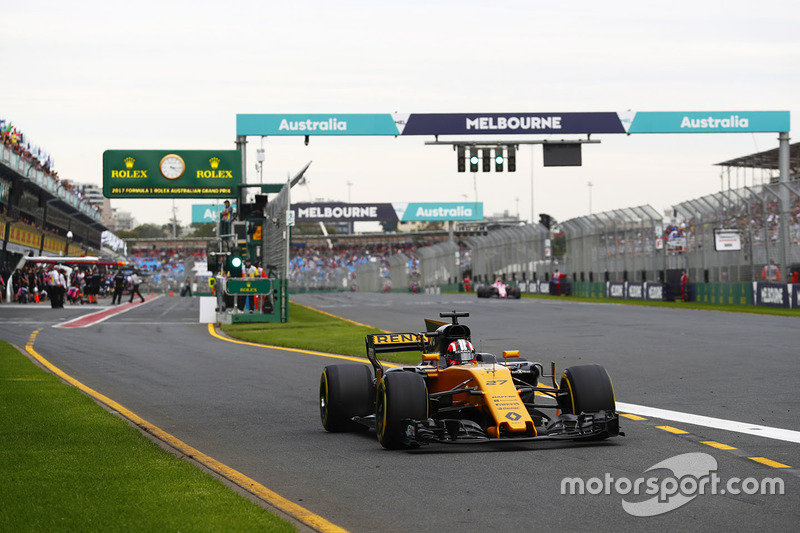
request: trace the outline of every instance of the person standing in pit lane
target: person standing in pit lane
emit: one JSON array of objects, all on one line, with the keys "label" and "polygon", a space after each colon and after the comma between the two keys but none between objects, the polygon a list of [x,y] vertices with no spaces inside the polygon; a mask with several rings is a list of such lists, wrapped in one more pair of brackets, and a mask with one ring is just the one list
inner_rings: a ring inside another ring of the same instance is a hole
[{"label": "person standing in pit lane", "polygon": [[113,278],[113,286],[112,305],[119,304],[121,303],[122,294],[126,281],[125,275],[119,269]]},{"label": "person standing in pit lane", "polygon": [[85,275],[84,282],[85,280],[85,288],[84,292],[90,304],[98,304],[98,296],[100,289],[100,284],[101,280],[95,266]]},{"label": "person standing in pit lane", "polygon": [[51,304],[51,308],[59,308],[59,294],[60,290],[58,269],[55,264],[47,275],[48,283],[48,294]]},{"label": "person standing in pit lane", "polygon": [[139,291],[139,287],[141,283],[141,280],[137,274],[134,272],[129,276],[130,286],[130,298],[129,303],[133,302],[134,295],[138,295],[142,302],[142,304],[145,300]]},{"label": "person standing in pit lane", "polygon": [[59,297],[58,306],[59,308],[63,308],[68,287],[68,283],[66,270],[62,267],[57,268],[58,276],[58,282],[59,286],[58,293],[58,299]]}]

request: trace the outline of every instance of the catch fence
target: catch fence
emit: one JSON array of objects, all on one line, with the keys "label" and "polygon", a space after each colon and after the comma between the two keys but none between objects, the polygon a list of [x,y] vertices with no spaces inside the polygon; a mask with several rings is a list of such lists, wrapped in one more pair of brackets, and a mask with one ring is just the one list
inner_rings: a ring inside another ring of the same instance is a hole
[{"label": "catch fence", "polygon": [[[783,273],[781,281],[788,281],[791,273],[800,270],[800,182],[788,182],[731,189],[677,204],[664,215],[649,205],[619,209],[575,218],[558,223],[553,234],[541,224],[506,227],[487,231],[485,235],[467,236],[395,254],[385,259],[386,268],[374,263],[359,264],[354,273],[331,271],[312,280],[298,279],[292,289],[319,289],[338,290],[356,288],[363,291],[405,291],[416,287],[421,290],[433,287],[454,289],[468,274],[474,283],[487,283],[499,278],[509,282],[548,281],[556,271],[567,275],[568,281],[590,287],[593,292],[601,291],[605,282],[678,283],[684,271],[692,282],[738,282],[763,281],[762,271],[773,260]],[[730,230],[739,237],[741,247],[725,251],[716,246],[715,230]],[[565,253],[557,257],[553,254],[555,235],[564,234]]]}]

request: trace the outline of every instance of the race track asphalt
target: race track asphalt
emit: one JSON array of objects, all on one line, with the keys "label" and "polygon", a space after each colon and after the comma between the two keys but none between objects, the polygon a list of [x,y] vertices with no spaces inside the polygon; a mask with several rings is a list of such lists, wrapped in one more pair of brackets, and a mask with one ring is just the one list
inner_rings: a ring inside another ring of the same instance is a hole
[{"label": "race track asphalt", "polygon": [[[653,418],[621,420],[626,436],[594,444],[536,443],[508,446],[432,446],[409,452],[385,451],[372,434],[328,434],[321,428],[317,396],[319,377],[325,365],[339,362],[321,355],[228,343],[210,335],[206,325],[198,323],[198,299],[161,297],[86,328],[51,327],[88,312],[85,306],[54,310],[44,306],[0,305],[0,338],[23,347],[36,330],[35,350],[63,371],[179,439],[337,525],[352,531],[482,531],[691,530],[702,531],[739,530],[749,526],[789,532],[800,522],[800,445],[796,442],[678,421]],[[293,296],[296,302],[389,331],[422,331],[422,318],[437,318],[440,311],[469,311],[473,340],[483,352],[519,349],[523,357],[562,368],[590,362],[605,365],[613,379],[617,401],[622,405],[650,407],[800,433],[796,387],[799,379],[796,318],[529,299],[517,301],[479,300],[472,295],[384,294],[340,293]],[[684,454],[708,454],[718,466],[715,472],[724,482],[735,477],[754,483],[773,478],[782,481],[784,495],[700,494],[687,490],[684,504],[670,511],[665,504],[648,508],[653,516],[632,516],[622,502],[642,502],[653,496],[624,494],[625,481],[657,479],[667,491],[673,471],[649,468]],[[561,494],[564,478],[580,478],[589,484],[606,483],[600,494]],[[735,449],[719,449],[703,442],[718,442]],[[766,457],[772,466],[757,462],[750,457]],[[664,427],[686,431],[677,435]]]}]

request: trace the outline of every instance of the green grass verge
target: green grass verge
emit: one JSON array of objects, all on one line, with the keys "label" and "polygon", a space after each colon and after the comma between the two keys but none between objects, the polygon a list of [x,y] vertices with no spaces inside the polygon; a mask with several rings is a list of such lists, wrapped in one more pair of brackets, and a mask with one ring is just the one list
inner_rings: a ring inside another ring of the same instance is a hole
[{"label": "green grass verge", "polygon": [[[239,323],[221,326],[222,330],[232,337],[245,341],[269,345],[289,347],[366,358],[365,336],[369,334],[382,333],[380,329],[355,324],[294,303],[289,302],[289,321],[285,323]],[[382,355],[381,359],[405,364],[418,364],[421,359],[420,353],[408,352],[404,353]]]},{"label": "green grass verge", "polygon": [[294,526],[239,495],[211,475],[165,451],[125,421],[107,412],[92,399],[40,368],[10,344],[0,341],[0,493],[0,531],[227,531],[295,531]]}]

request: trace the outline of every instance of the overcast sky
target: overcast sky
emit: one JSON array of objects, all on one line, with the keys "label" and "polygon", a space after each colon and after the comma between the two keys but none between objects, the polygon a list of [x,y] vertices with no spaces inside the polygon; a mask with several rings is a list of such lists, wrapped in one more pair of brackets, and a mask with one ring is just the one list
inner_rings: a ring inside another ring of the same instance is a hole
[{"label": "overcast sky", "polygon": [[[800,3],[795,0],[631,2],[448,1],[206,1],[71,2],[30,0],[4,3],[1,17],[0,114],[51,154],[60,178],[102,185],[102,152],[107,149],[234,149],[237,113],[443,113],[790,110],[794,131],[800,114]],[[583,167],[543,168],[541,147],[522,147],[516,173],[457,173],[456,155],[449,146],[425,146],[426,137],[312,137],[307,147],[301,137],[249,137],[246,182],[281,183],[311,161],[308,184],[292,190],[296,202],[320,199],[358,202],[483,201],[486,215],[506,211],[527,220],[544,212],[562,220],[613,209],[649,204],[657,210],[728,187],[715,163],[778,146],[776,134],[675,134],[671,135],[600,135],[601,144],[583,146]],[[171,200],[112,200],[112,206],[132,213],[139,222],[167,223],[173,213]],[[732,175],[732,184],[759,183],[766,175],[750,171]],[[189,224],[191,205],[205,200],[179,200],[178,221]],[[263,143],[267,154],[262,176],[255,171],[255,151]],[[519,136],[509,140],[543,139]]]}]

